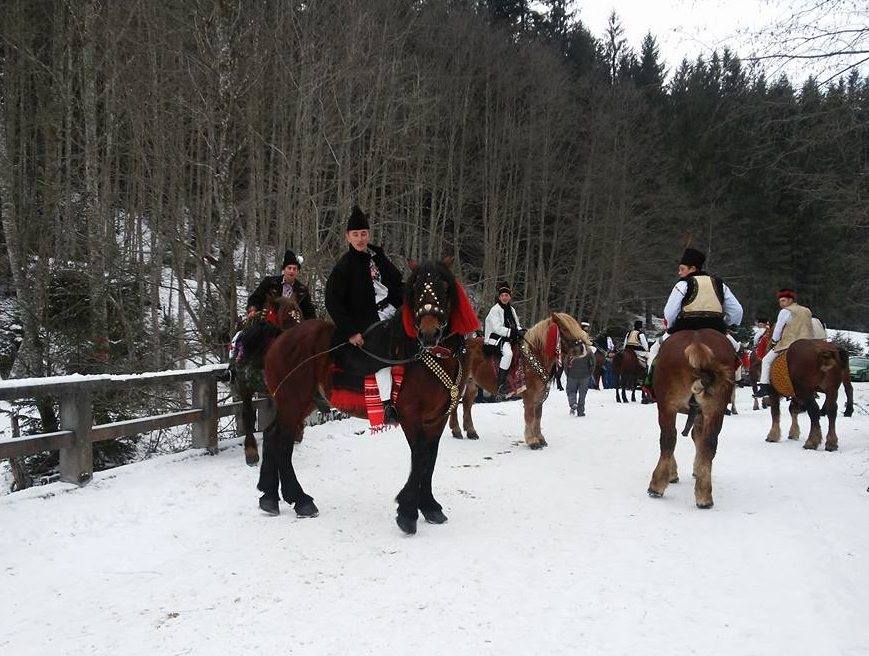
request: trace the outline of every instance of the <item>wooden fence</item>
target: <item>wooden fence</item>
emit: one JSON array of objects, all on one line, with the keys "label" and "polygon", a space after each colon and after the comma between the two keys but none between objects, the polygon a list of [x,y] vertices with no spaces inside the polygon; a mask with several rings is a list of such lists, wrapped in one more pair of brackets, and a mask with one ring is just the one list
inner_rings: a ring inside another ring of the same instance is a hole
[{"label": "wooden fence", "polygon": [[[114,375],[70,376],[0,381],[0,401],[47,396],[58,399],[60,410],[60,431],[0,440],[0,459],[30,455],[44,451],[60,450],[60,480],[81,485],[90,481],[93,473],[93,443],[188,424],[193,424],[193,448],[202,448],[212,454],[217,452],[219,418],[235,414],[237,431],[241,432],[241,401],[218,404],[218,382],[227,378],[226,364],[201,367],[197,369],[160,372],[137,375]],[[104,424],[92,425],[92,394],[122,387],[129,389],[174,383],[182,384],[192,382],[193,407],[187,410]],[[270,398],[261,398],[254,401],[260,427],[270,422],[273,411]]]}]

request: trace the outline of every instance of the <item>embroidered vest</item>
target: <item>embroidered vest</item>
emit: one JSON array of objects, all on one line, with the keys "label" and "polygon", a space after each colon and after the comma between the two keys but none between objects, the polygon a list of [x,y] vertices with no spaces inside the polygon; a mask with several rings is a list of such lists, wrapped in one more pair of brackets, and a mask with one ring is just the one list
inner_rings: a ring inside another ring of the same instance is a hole
[{"label": "embroidered vest", "polygon": [[719,278],[704,274],[686,277],[688,288],[683,300],[679,318],[707,317],[720,318],[724,317],[723,300],[723,283]]},{"label": "embroidered vest", "polygon": [[632,329],[628,334],[626,345],[629,346],[634,346],[642,348],[642,345],[640,339],[640,333],[637,329]]},{"label": "embroidered vest", "polygon": [[814,328],[812,322],[812,314],[809,309],[796,303],[794,303],[786,308],[792,315],[790,320],[784,327],[780,341],[775,346],[774,351],[779,352],[786,350],[791,344],[800,339],[814,339]]}]

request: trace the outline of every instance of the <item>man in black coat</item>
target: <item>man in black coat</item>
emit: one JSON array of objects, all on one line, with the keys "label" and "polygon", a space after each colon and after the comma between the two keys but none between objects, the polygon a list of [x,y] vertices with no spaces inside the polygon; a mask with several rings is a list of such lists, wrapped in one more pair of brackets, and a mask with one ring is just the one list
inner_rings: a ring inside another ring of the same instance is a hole
[{"label": "man in black coat", "polygon": [[295,297],[305,320],[315,318],[315,311],[308,287],[298,280],[298,275],[301,269],[302,259],[297,257],[292,250],[287,250],[284,255],[280,276],[266,276],[250,296],[247,305],[248,312],[262,310],[265,304],[269,292],[280,289],[280,295],[284,297]]},{"label": "man in black coat", "polygon": [[[348,221],[345,235],[349,246],[347,252],[338,260],[327,281],[325,296],[326,308],[336,326],[336,339],[360,347],[365,343],[364,333],[371,325],[394,316],[403,303],[403,289],[402,274],[387,258],[382,248],[370,244],[370,229],[367,215],[355,205]],[[397,415],[391,401],[392,382],[391,370],[388,365],[375,373],[381,398],[384,404],[384,420],[388,423],[397,423]]]}]

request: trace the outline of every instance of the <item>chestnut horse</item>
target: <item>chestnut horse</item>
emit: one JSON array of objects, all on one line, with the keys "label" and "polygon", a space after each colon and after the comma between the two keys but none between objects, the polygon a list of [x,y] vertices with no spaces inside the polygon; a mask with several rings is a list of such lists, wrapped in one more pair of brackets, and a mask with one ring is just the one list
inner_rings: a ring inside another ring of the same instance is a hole
[{"label": "chestnut horse", "polygon": [[[794,342],[780,358],[785,357],[794,394],[789,408],[792,420],[788,439],[798,439],[800,435],[797,417],[800,411],[805,410],[809,415],[811,422],[810,433],[802,448],[815,450],[819,446],[821,439],[820,415],[825,414],[828,420],[828,429],[825,441],[825,451],[834,451],[838,450],[838,438],[835,427],[839,386],[844,383],[846,394],[846,407],[843,416],[850,417],[853,413],[853,388],[851,384],[847,353],[830,342],[818,339],[802,339]],[[774,392],[767,399],[771,410],[772,424],[766,442],[777,442],[781,439],[780,416],[780,399],[791,390],[777,390],[774,384]],[[816,399],[816,393],[826,394],[823,407],[819,408]]]},{"label": "chestnut horse", "polygon": [[730,398],[734,384],[735,352],[729,340],[720,332],[710,329],[677,331],[663,343],[656,359],[653,377],[653,388],[658,407],[658,421],[660,429],[660,457],[649,484],[648,493],[651,497],[660,498],[669,484],[679,482],[674,452],[677,436],[676,413],[687,413],[689,418],[683,434],[690,429],[695,446],[693,473],[695,478],[695,501],[698,508],[704,509],[713,507],[711,470],[726,407]]},{"label": "chestnut horse", "polygon": [[646,369],[641,363],[635,351],[629,348],[616,353],[613,358],[612,364],[614,376],[614,385],[616,392],[616,398],[617,402],[628,403],[626,392],[627,387],[631,389],[631,402],[636,401],[635,397],[637,382],[642,380],[646,373]]},{"label": "chestnut horse", "polygon": [[[411,355],[406,360],[402,385],[395,405],[411,452],[411,472],[398,496],[397,525],[407,534],[416,533],[419,510],[429,523],[440,524],[448,520],[432,493],[432,477],[438,453],[439,440],[448,416],[452,398],[458,398],[466,368],[463,334],[479,326],[475,316],[471,327],[453,325],[452,310],[467,302],[446,261],[415,266],[405,286],[404,308],[390,320],[405,335],[410,327],[417,340],[406,345]],[[278,487],[286,503],[294,504],[299,517],[315,517],[319,512],[312,497],[304,491],[296,476],[292,460],[294,442],[304,429],[304,419],[313,408],[315,391],[319,386],[328,398],[332,388],[330,366],[335,358],[330,354],[339,348],[355,348],[346,342],[333,346],[334,324],[317,319],[304,322],[281,335],[267,352],[265,364],[266,383],[276,399],[276,418],[264,433],[262,462],[258,487],[262,494],[260,508],[270,514],[278,514]]]},{"label": "chestnut horse", "polygon": [[281,297],[281,289],[279,285],[274,289],[270,289],[266,297],[264,310],[246,319],[235,343],[235,354],[230,365],[233,390],[242,401],[241,427],[245,433],[244,450],[246,465],[255,466],[259,461],[257,442],[254,435],[255,415],[252,400],[255,393],[267,394],[266,386],[263,375],[264,356],[272,342],[285,330],[300,323],[302,319],[301,310],[295,297]]},{"label": "chestnut horse", "polygon": [[[562,359],[570,356],[581,357],[585,355],[589,337],[576,320],[566,313],[552,313],[550,317],[539,322],[530,328],[525,335],[521,350],[525,372],[526,389],[522,394],[524,409],[526,445],[535,450],[548,446],[541,429],[542,406],[549,393],[549,387],[557,360],[552,343],[548,344],[551,326],[556,326]],[[469,376],[462,401],[463,411],[463,425],[469,439],[479,439],[473,423],[471,410],[479,387],[494,395],[498,389],[497,374],[489,356],[484,353],[483,341],[480,337],[467,338]],[[450,427],[454,438],[462,439],[456,408],[450,415]]]}]

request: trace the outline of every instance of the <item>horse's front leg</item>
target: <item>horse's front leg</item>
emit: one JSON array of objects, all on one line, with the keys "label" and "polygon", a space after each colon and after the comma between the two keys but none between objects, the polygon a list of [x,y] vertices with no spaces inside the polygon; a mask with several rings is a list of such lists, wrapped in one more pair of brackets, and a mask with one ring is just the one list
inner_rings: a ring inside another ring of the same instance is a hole
[{"label": "horse's front leg", "polygon": [[420,483],[418,508],[427,522],[433,524],[442,524],[447,521],[447,517],[442,511],[442,507],[433,496],[432,483],[433,474],[438,454],[440,430],[434,435],[426,438],[427,456],[425,466]]},{"label": "horse's front leg", "polygon": [[791,419],[791,425],[788,434],[788,439],[797,440],[800,438],[800,430],[798,421],[799,407],[796,401],[792,400],[789,405],[789,412]]},{"label": "horse's front leg", "polygon": [[459,439],[463,439],[464,435],[459,427],[458,416],[458,406],[451,411],[449,419],[449,427],[451,431],[452,437]]},{"label": "horse's front leg", "polygon": [[408,426],[402,425],[411,453],[411,470],[405,485],[395,498],[398,505],[396,521],[400,529],[407,534],[415,534],[417,530],[418,510],[420,502],[420,490],[422,486],[430,457],[424,430],[421,425]]},{"label": "horse's front leg", "polygon": [[535,427],[538,438],[543,447],[549,446],[545,438],[542,433],[542,416],[543,402],[541,401],[535,404]]},{"label": "horse's front leg", "polygon": [[463,425],[467,438],[471,440],[476,440],[480,438],[474,426],[472,415],[472,408],[476,398],[478,390],[478,386],[474,381],[469,379],[466,388],[462,402],[463,414]]},{"label": "horse's front leg", "polygon": [[766,442],[779,442],[781,438],[780,415],[780,396],[775,392],[768,397],[767,396],[771,414],[772,424],[770,429],[766,438]]},{"label": "horse's front leg", "polygon": [[525,440],[530,449],[539,449],[543,446],[540,441],[535,423],[536,417],[536,412],[534,395],[530,388],[526,390],[523,396],[524,415],[525,427]]}]

